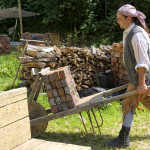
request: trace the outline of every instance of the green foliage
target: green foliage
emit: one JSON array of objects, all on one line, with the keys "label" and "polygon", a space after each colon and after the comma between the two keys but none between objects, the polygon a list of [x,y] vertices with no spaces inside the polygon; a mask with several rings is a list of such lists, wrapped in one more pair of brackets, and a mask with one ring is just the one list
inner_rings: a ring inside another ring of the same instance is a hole
[{"label": "green foliage", "polygon": [[[29,11],[40,13],[40,16],[29,17],[27,18],[23,18],[23,25],[24,32],[42,33],[51,32],[59,33],[63,38],[67,38],[68,33],[69,34],[74,45],[79,44],[88,44],[89,45],[94,44],[98,46],[100,44],[112,44],[113,42],[117,42],[122,40],[122,31],[119,27],[116,22],[116,13],[118,9],[121,5],[129,3],[135,6],[139,10],[143,12],[147,17],[147,23],[150,27],[150,17],[149,10],[150,0],[143,0],[142,2],[139,0],[114,0],[112,1],[100,0],[54,0],[27,0],[25,1],[21,1],[21,5],[22,9]],[[7,33],[7,29],[15,25],[15,19],[7,19],[5,20],[1,20],[0,25],[1,30],[0,33]],[[0,8],[3,9],[3,8],[16,7],[18,5],[16,0],[2,0],[0,3]],[[15,34],[15,39],[19,38],[19,34]],[[19,22],[18,24],[16,32],[19,32]]]}]

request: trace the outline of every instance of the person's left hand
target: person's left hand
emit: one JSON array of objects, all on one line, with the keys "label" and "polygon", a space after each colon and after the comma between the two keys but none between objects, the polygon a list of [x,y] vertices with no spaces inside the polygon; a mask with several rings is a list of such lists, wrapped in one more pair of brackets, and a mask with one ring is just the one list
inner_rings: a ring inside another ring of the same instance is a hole
[{"label": "person's left hand", "polygon": [[140,83],[142,84],[138,84],[137,89],[138,93],[141,94],[145,94],[147,91],[147,85],[144,83]]}]

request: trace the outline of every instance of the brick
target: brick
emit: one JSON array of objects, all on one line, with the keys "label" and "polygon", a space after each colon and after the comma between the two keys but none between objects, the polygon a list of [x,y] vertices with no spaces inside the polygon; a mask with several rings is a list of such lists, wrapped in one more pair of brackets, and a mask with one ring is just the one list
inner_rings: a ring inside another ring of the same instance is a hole
[{"label": "brick", "polygon": [[128,75],[123,74],[123,79],[125,80],[129,80]]},{"label": "brick", "polygon": [[50,81],[54,81],[54,78],[53,73],[52,71],[49,75],[49,79]]},{"label": "brick", "polygon": [[57,89],[58,91],[59,96],[64,96],[65,94],[64,89],[63,88],[59,88]]},{"label": "brick", "polygon": [[57,89],[53,89],[52,92],[54,97],[58,97],[59,96],[58,93]]},{"label": "brick", "polygon": [[114,51],[123,52],[123,48],[121,47],[116,47],[112,46],[112,50]]},{"label": "brick", "polygon": [[63,111],[63,108],[61,104],[59,104],[58,106],[57,104],[58,110],[59,112]]},{"label": "brick", "polygon": [[114,58],[115,57],[116,57],[120,58],[121,52],[115,51],[113,53]]},{"label": "brick", "polygon": [[53,89],[57,88],[56,83],[56,81],[52,81],[50,82]]},{"label": "brick", "polygon": [[72,96],[68,94],[67,96],[66,94],[66,100],[68,101],[72,101],[73,100]]},{"label": "brick", "polygon": [[120,73],[117,74],[119,79],[122,79],[122,74],[118,74]]},{"label": "brick", "polygon": [[124,63],[123,58],[119,58],[119,63]]},{"label": "brick", "polygon": [[60,98],[62,102],[66,102],[67,101],[66,96],[61,96]]},{"label": "brick", "polygon": [[63,79],[67,77],[68,73],[68,69],[69,68],[65,67],[60,71],[59,70],[59,75],[60,79]]},{"label": "brick", "polygon": [[123,58],[123,53],[121,53],[120,58]]},{"label": "brick", "polygon": [[45,83],[49,83],[49,77],[46,73],[44,76],[43,74],[43,80]]},{"label": "brick", "polygon": [[111,62],[111,66],[117,68],[119,67],[119,63],[113,62]]},{"label": "brick", "polygon": [[56,104],[61,104],[62,102],[60,98],[61,97],[57,97],[55,98]]},{"label": "brick", "polygon": [[69,110],[70,109],[74,108],[74,104],[73,101],[68,101],[67,103],[68,105]]},{"label": "brick", "polygon": [[64,90],[66,94],[70,94],[71,92],[71,90],[69,86],[65,86],[67,87],[64,87]]},{"label": "brick", "polygon": [[127,71],[122,69],[119,69],[119,73],[122,74],[123,74],[127,75]]},{"label": "brick", "polygon": [[55,81],[56,85],[57,88],[61,88],[62,86],[61,82],[62,81],[59,80]]},{"label": "brick", "polygon": [[60,80],[59,73],[58,69],[57,71],[55,71],[53,72],[54,80]]},{"label": "brick", "polygon": [[51,83],[50,85],[50,81],[49,83],[45,82],[44,83],[46,90],[47,92],[47,90],[51,90],[52,88]]},{"label": "brick", "polygon": [[51,106],[52,113],[57,113],[58,112],[58,108],[57,105],[52,107]]},{"label": "brick", "polygon": [[125,67],[124,64],[120,63],[119,65],[119,69],[124,69],[125,71]]},{"label": "brick", "polygon": [[62,86],[65,87],[71,82],[69,74],[66,78],[61,80]]},{"label": "brick", "polygon": [[65,111],[69,109],[68,106],[67,101],[66,103],[62,103],[62,109]]},{"label": "brick", "polygon": [[120,44],[118,43],[114,43],[113,42],[112,47],[120,47]]},{"label": "brick", "polygon": [[48,90],[47,93],[49,99],[53,98],[53,94],[52,90]]},{"label": "brick", "polygon": [[115,67],[111,67],[112,72],[119,72],[119,69]]},{"label": "brick", "polygon": [[49,101],[51,106],[55,106],[56,104],[55,98],[53,98],[49,99]]},{"label": "brick", "polygon": [[118,58],[114,57],[111,57],[111,62],[118,62],[119,61]]}]

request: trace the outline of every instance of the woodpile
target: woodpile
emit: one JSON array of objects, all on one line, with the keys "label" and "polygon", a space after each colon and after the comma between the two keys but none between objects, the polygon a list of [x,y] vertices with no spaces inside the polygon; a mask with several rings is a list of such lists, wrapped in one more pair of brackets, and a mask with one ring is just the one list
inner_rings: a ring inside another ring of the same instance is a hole
[{"label": "woodpile", "polygon": [[21,75],[21,79],[26,87],[31,87],[31,89],[37,74],[41,69],[46,67],[50,67],[51,70],[54,70],[60,67],[69,66],[71,71],[71,75],[72,75],[75,81],[77,89],[78,90],[91,87],[97,85],[96,81],[96,77],[97,73],[104,72],[111,69],[110,58],[111,50],[111,46],[106,46],[100,45],[100,48],[94,48],[96,47],[89,48],[67,47],[63,47],[59,48],[55,46],[51,47],[34,46],[29,44],[26,53],[24,57],[20,57],[20,61],[22,65],[22,69],[20,73]]},{"label": "woodpile", "polygon": [[123,58],[123,43],[121,42],[119,43],[113,43],[112,47],[111,56],[111,69],[113,73],[114,77],[114,82],[116,86],[117,86],[129,83],[129,81],[127,73],[124,65]]},{"label": "woodpile", "polygon": [[79,96],[77,92],[75,83],[73,78],[72,77],[69,66],[65,66],[67,67],[62,67],[57,69],[53,71],[46,72],[43,76],[43,79],[46,90],[48,97],[49,102],[51,107],[52,112],[55,113],[67,110],[75,107],[79,98]]},{"label": "woodpile", "polygon": [[10,42],[10,38],[6,35],[0,35],[0,54],[3,54],[11,52]]}]

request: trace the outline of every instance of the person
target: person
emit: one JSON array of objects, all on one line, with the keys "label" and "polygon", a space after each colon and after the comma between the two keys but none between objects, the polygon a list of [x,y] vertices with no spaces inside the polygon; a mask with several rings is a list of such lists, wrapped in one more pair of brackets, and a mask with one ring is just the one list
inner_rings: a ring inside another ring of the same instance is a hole
[{"label": "person", "polygon": [[134,6],[127,4],[119,8],[117,14],[117,22],[120,26],[120,28],[125,29],[123,33],[123,58],[125,66],[128,76],[129,80],[129,84],[127,88],[127,92],[137,89],[138,93],[138,94],[123,99],[122,104],[122,110],[123,116],[122,127],[119,133],[118,137],[112,140],[106,141],[106,145],[110,147],[117,147],[121,148],[121,147],[125,148],[129,146],[130,146],[130,144],[129,135],[133,120],[133,117],[140,102],[146,107],[150,110],[150,90],[148,90],[147,86],[150,85],[150,42],[148,33],[148,29],[145,22],[146,16],[141,12],[136,10]]}]

